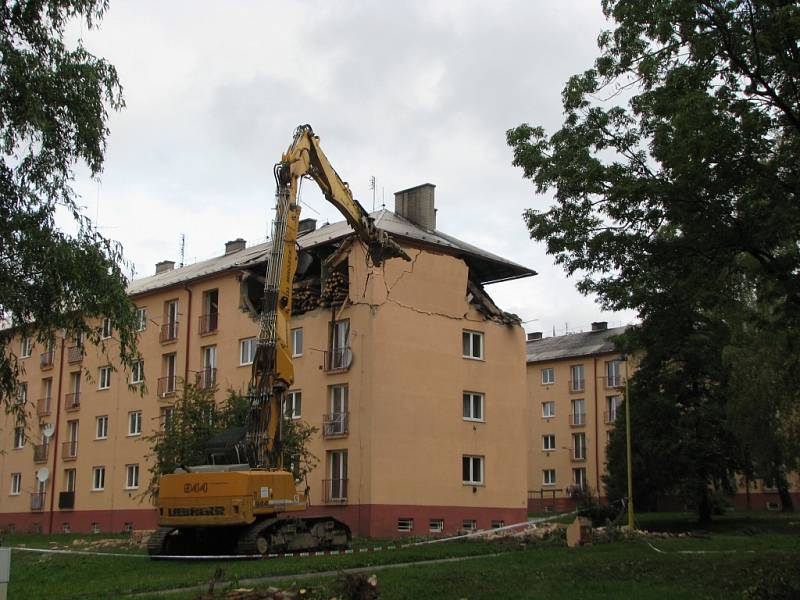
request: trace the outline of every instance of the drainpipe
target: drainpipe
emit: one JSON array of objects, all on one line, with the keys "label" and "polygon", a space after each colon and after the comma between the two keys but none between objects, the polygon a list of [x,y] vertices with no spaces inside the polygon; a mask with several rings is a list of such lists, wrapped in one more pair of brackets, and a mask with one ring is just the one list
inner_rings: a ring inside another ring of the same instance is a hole
[{"label": "drainpipe", "polygon": [[597,358],[593,356],[593,376],[594,398],[595,424],[595,451],[596,473],[596,490],[599,502],[600,494],[600,478],[599,455],[599,424],[598,401],[598,389],[597,366]]},{"label": "drainpipe", "polygon": [[56,477],[57,457],[59,445],[59,430],[61,399],[61,395],[63,376],[63,365],[65,340],[62,336],[61,343],[59,365],[59,374],[56,401],[57,406],[55,423],[53,461],[53,469],[51,485],[50,514],[48,534],[53,534],[54,506],[55,485]]},{"label": "drainpipe", "polygon": [[186,335],[186,351],[185,362],[184,383],[184,387],[188,381],[189,365],[189,357],[190,337],[192,317],[192,290],[187,286],[183,286],[188,295]]}]

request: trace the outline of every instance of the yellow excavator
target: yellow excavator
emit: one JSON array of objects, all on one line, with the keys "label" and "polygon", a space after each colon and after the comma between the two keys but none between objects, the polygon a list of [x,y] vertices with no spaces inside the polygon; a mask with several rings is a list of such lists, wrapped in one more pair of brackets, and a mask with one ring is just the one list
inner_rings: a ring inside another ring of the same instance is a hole
[{"label": "yellow excavator", "polygon": [[389,258],[411,259],[383,230],[378,229],[365,209],[354,199],[348,186],[338,175],[323,152],[310,124],[296,128],[292,143],[274,169],[277,186],[275,219],[265,278],[259,335],[248,391],[250,409],[244,433],[234,444],[238,462],[183,467],[160,478],[157,501],[159,527],[147,543],[151,557],[188,554],[240,554],[249,555],[342,548],[350,544],[351,532],[347,525],[331,517],[301,517],[309,502],[306,493],[297,490],[293,473],[283,469],[281,441],[282,407],[286,391],[294,381],[293,366],[288,341],[289,323],[292,310],[292,289],[298,261],[297,236],[300,211],[298,190],[301,179],[307,176],[316,182],[326,198],[341,211],[359,239],[365,244],[373,264],[379,265]]}]

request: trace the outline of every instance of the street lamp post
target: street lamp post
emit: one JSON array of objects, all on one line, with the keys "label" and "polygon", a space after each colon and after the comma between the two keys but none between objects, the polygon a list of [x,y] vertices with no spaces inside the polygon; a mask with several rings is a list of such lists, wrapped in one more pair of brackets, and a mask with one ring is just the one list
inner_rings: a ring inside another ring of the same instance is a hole
[{"label": "street lamp post", "polygon": [[628,526],[631,531],[634,527],[633,479],[632,476],[632,460],[631,437],[631,422],[629,396],[628,369],[627,357],[625,357],[626,363],[625,396],[626,424],[626,444],[627,466],[627,487],[628,499],[627,510]]}]

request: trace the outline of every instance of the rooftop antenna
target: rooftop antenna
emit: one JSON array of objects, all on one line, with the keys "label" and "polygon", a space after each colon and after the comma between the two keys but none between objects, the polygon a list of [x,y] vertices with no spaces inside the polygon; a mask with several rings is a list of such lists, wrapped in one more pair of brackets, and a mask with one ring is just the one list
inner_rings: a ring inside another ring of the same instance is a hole
[{"label": "rooftop antenna", "polygon": [[385,189],[382,185],[382,209],[385,209]]},{"label": "rooftop antenna", "polygon": [[376,178],[372,175],[370,178],[370,188],[372,191],[372,210],[374,213],[375,209],[375,205],[376,185]]},{"label": "rooftop antenna", "polygon": [[184,266],[185,254],[185,234],[182,233],[180,237],[180,263],[179,267],[183,267]]}]

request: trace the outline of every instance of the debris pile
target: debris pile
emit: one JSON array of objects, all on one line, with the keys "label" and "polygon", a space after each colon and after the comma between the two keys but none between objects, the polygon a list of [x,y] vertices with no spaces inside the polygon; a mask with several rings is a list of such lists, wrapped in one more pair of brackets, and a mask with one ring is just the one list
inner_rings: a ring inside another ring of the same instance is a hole
[{"label": "debris pile", "polygon": [[550,538],[561,538],[565,537],[566,525],[559,523],[531,523],[524,527],[487,533],[484,539],[491,540],[516,540],[523,543],[542,540]]}]

